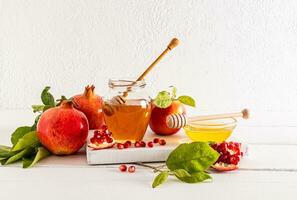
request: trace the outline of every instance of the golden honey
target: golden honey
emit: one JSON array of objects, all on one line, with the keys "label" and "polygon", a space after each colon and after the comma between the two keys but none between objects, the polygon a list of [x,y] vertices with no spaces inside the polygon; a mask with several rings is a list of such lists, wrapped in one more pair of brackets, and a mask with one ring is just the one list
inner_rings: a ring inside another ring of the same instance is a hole
[{"label": "golden honey", "polygon": [[236,120],[232,118],[228,119],[206,121],[200,122],[188,125],[184,127],[185,132],[192,141],[197,141],[208,142],[212,141],[213,142],[220,142],[224,141],[230,137],[236,125]]},{"label": "golden honey", "polygon": [[133,141],[137,141],[142,140],[147,128],[150,119],[151,113],[151,104],[146,102],[145,100],[129,100],[122,104],[114,104],[110,102],[106,102],[104,106],[108,106],[108,111],[104,108],[104,115],[105,121],[115,140],[120,141],[124,141],[128,140]]}]

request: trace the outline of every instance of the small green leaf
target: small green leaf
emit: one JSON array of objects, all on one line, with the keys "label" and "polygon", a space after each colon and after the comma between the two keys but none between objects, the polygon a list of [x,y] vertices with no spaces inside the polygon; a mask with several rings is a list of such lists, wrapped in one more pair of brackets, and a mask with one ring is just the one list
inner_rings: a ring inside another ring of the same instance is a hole
[{"label": "small green leaf", "polygon": [[38,147],[36,155],[34,155],[30,158],[23,158],[23,168],[27,168],[31,167],[39,161],[44,158],[48,157],[50,154],[50,152],[43,147]]},{"label": "small green leaf", "polygon": [[177,90],[176,87],[172,86],[169,87],[172,88],[171,97],[173,99],[177,98],[176,97]]},{"label": "small green leaf", "polygon": [[196,106],[195,101],[192,97],[188,96],[184,96],[186,95],[182,96],[179,96],[178,99],[180,102],[186,105],[194,107]]},{"label": "small green leaf", "polygon": [[48,86],[46,87],[45,87],[41,94],[41,99],[44,105],[56,106],[55,105],[55,100],[52,94],[50,92],[49,94],[50,87]]},{"label": "small green leaf", "polygon": [[42,112],[45,106],[43,105],[32,105],[32,108],[34,113],[38,112]]},{"label": "small green leaf", "polygon": [[170,94],[166,91],[163,91],[159,92],[157,96],[154,100],[155,101],[153,101],[156,106],[160,108],[166,108],[170,106],[172,102],[172,100]]},{"label": "small green leaf", "polygon": [[182,181],[188,183],[194,183],[203,182],[204,180],[211,179],[211,176],[208,174],[204,172],[196,172],[191,174],[186,171],[187,170],[181,169],[176,169],[178,170],[174,170],[174,173],[177,178]]},{"label": "small green leaf", "polygon": [[37,116],[36,117],[34,121],[34,123],[31,128],[31,131],[36,131],[38,122],[42,114],[40,114]]},{"label": "small green leaf", "polygon": [[15,162],[26,156],[27,156],[33,153],[34,152],[34,148],[29,147],[27,148],[26,148],[19,152],[13,156],[7,159],[7,161],[3,164],[5,165]]},{"label": "small green leaf", "polygon": [[166,164],[168,168],[172,171],[176,170],[177,169],[183,169],[190,173],[198,172],[203,171],[207,169],[218,159],[219,155],[219,153],[213,149],[205,142],[194,142],[187,144],[187,143],[179,145],[176,149],[171,152],[166,161]]},{"label": "small green leaf", "polygon": [[160,185],[166,181],[168,177],[168,172],[166,171],[161,172],[158,176],[156,176],[153,182],[152,187],[154,188]]},{"label": "small green leaf", "polygon": [[35,131],[31,131],[33,132],[30,132],[26,134],[21,138],[19,139],[17,143],[13,146],[12,151],[19,151],[24,149],[28,147],[34,147],[38,145],[39,145],[39,140],[37,136],[37,132]]},{"label": "small green leaf", "polygon": [[11,141],[14,146],[18,141],[21,138],[27,133],[31,131],[31,127],[27,126],[24,126],[17,128],[11,136]]}]

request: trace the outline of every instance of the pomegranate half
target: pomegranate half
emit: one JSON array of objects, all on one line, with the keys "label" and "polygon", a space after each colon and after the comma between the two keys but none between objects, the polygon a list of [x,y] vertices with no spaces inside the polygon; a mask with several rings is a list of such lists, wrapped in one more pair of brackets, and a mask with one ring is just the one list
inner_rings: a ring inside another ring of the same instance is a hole
[{"label": "pomegranate half", "polygon": [[101,97],[95,94],[94,89],[95,89],[94,85],[90,86],[86,86],[83,94],[77,95],[73,97],[74,104],[75,108],[76,108],[81,111],[85,114],[88,120],[89,124],[89,129],[100,129],[105,123],[102,110],[103,101]]},{"label": "pomegranate half", "polygon": [[38,123],[37,128],[37,134],[39,139],[43,146],[47,148],[51,152],[56,155],[67,155],[72,154],[80,150],[81,147],[85,144],[87,137],[89,129],[88,121],[85,115],[80,111],[74,108],[72,102],[68,100],[64,100],[60,106],[49,109],[43,113]]}]

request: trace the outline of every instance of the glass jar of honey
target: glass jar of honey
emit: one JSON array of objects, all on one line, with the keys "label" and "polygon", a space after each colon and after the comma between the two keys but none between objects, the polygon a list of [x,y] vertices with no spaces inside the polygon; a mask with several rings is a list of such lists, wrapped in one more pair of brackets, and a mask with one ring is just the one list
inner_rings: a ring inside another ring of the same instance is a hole
[{"label": "glass jar of honey", "polygon": [[126,141],[129,140],[133,142],[141,140],[144,136],[150,119],[151,113],[151,99],[147,93],[145,89],[146,84],[144,80],[139,81],[123,80],[118,80],[112,79],[107,83],[110,89],[108,95],[104,99],[103,109],[104,117],[107,126],[109,130],[112,134],[114,139],[118,142]]}]

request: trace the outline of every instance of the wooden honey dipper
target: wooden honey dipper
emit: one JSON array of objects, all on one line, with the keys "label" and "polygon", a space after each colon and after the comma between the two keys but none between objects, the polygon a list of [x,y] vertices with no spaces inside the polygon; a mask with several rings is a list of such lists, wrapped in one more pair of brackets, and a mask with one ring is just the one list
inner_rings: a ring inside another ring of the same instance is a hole
[{"label": "wooden honey dipper", "polygon": [[166,123],[169,128],[181,128],[192,122],[200,121],[217,119],[232,118],[241,117],[244,119],[248,119],[250,114],[248,109],[245,109],[240,112],[236,113],[228,113],[212,115],[200,116],[186,117],[186,115],[182,114],[173,114],[168,116],[166,120]]},{"label": "wooden honey dipper", "polygon": [[127,91],[124,92],[122,96],[118,95],[112,98],[112,101],[119,104],[123,104],[126,102],[124,98],[128,96],[128,92],[131,91],[131,87],[134,84],[138,81],[139,81],[143,80],[146,75],[156,66],[165,55],[177,46],[178,46],[179,42],[180,41],[176,38],[173,38],[170,42],[167,47],[157,58],[143,73],[139,76],[135,82],[133,82],[131,86],[129,88],[128,86]]}]

